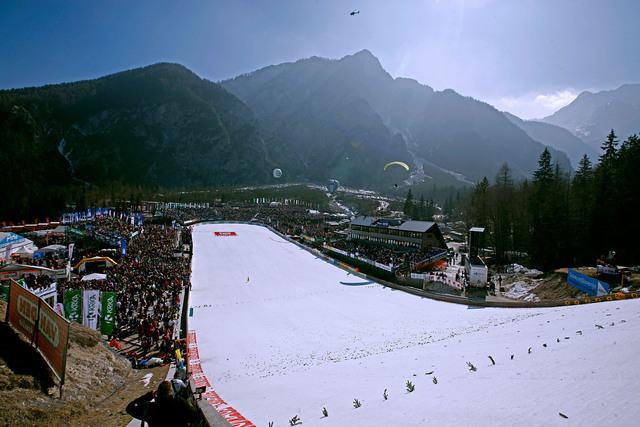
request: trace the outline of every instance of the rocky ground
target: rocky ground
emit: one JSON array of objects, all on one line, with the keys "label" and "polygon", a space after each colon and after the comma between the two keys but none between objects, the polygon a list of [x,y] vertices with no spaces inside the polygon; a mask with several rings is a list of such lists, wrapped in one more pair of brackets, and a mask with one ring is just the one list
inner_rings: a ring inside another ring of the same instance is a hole
[{"label": "rocky ground", "polygon": [[[533,301],[543,301],[585,297],[587,295],[567,283],[568,268],[563,268],[545,273],[539,271],[522,268],[516,264],[514,268],[508,269],[506,273],[495,273],[502,277],[503,296],[511,299]],[[629,276],[625,276],[623,287],[631,291],[640,289],[640,274],[634,272]],[[609,284],[611,292],[621,286],[622,276],[597,276],[598,279]],[[576,270],[585,275],[592,277],[597,277],[595,268],[581,268]]]},{"label": "rocky ground", "polygon": [[99,333],[76,323],[71,323],[65,381],[60,398],[58,383],[54,381],[49,369],[35,350],[4,322],[7,303],[0,301],[0,370],[0,425],[14,426],[35,425],[100,426],[125,426],[133,419],[124,411],[128,403],[137,397],[155,388],[166,377],[169,367],[163,366],[141,370],[133,370],[130,363],[102,340]]}]

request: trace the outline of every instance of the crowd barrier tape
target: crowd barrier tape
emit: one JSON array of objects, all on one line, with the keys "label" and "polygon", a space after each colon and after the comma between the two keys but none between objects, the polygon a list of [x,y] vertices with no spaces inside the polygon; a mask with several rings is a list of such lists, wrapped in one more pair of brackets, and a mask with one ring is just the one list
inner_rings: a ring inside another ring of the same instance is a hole
[{"label": "crowd barrier tape", "polygon": [[430,281],[436,281],[441,282],[456,288],[460,291],[463,287],[464,286],[460,283],[455,281],[448,278],[443,278],[433,274],[428,276]]}]

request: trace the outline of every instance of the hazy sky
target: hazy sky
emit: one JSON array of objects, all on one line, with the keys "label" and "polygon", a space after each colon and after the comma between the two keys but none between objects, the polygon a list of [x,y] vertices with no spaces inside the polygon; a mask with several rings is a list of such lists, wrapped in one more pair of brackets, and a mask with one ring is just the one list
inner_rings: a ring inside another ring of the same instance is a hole
[{"label": "hazy sky", "polygon": [[[614,89],[625,83],[640,83],[640,37],[637,26],[640,18],[639,0],[318,0],[95,0],[58,1],[0,0],[0,90],[89,79],[163,61],[183,64],[203,78],[218,81],[267,66],[314,56],[337,59],[368,48],[392,76],[412,78],[437,90],[451,88],[460,94],[481,100],[526,119],[547,116],[568,103],[583,90],[597,91]],[[360,14],[350,16],[351,10],[359,10]]]}]

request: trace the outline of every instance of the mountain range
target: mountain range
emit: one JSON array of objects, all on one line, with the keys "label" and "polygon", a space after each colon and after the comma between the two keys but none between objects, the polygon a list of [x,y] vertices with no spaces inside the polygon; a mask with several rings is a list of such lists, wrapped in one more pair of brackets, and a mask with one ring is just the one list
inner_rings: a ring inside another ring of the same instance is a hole
[{"label": "mountain range", "polygon": [[570,104],[564,107],[553,114],[540,121],[565,128],[601,154],[600,149],[608,134],[613,129],[620,140],[625,140],[631,135],[640,133],[640,84],[625,84],[614,90],[593,93],[588,91],[583,92]]},{"label": "mountain range", "polygon": [[[576,102],[541,122],[522,121],[487,104],[449,90],[437,91],[412,79],[392,78],[368,50],[336,60],[314,57],[268,67],[218,83],[202,79],[182,65],[166,63],[125,71],[93,80],[31,88],[0,91],[0,149],[5,158],[5,184],[10,199],[19,200],[24,193],[49,186],[78,183],[104,186],[119,183],[179,188],[205,186],[269,184],[294,181],[323,183],[328,179],[336,179],[348,187],[406,193],[407,187],[468,186],[486,177],[492,181],[501,165],[508,163],[514,179],[530,178],[545,147],[549,148],[553,160],[568,170],[585,154],[594,155],[594,144],[588,146],[574,134],[589,110],[593,119],[612,114],[609,108],[578,107],[586,98],[600,98],[600,94],[579,96]],[[634,120],[632,102],[608,101]],[[384,168],[391,161],[404,161],[411,170],[395,166]],[[275,167],[282,169],[282,178],[276,179],[271,173]]]}]

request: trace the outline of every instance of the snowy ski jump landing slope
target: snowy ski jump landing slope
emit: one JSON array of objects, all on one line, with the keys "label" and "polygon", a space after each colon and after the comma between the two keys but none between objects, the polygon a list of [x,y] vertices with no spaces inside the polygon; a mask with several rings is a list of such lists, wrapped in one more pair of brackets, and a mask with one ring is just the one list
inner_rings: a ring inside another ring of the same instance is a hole
[{"label": "snowy ski jump landing slope", "polygon": [[[196,333],[201,365],[211,387],[224,402],[256,426],[287,426],[296,415],[304,426],[542,425],[636,426],[640,415],[640,372],[637,359],[640,352],[640,299],[567,307],[527,309],[476,308],[434,301],[387,288],[331,265],[263,227],[245,224],[204,224],[193,227],[192,293],[188,305],[194,309],[188,327]],[[409,393],[408,381],[416,388]]]}]

